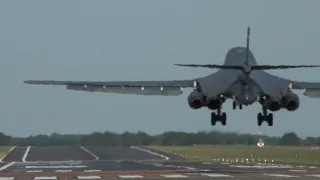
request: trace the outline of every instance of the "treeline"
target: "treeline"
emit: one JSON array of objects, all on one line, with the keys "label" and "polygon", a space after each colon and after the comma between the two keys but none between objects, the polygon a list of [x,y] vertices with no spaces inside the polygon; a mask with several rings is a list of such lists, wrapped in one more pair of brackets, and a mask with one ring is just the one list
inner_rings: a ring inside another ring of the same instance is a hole
[{"label": "treeline", "polygon": [[260,137],[262,138],[266,145],[296,146],[320,146],[320,137],[308,137],[304,139],[300,138],[293,132],[286,133],[280,137],[259,136],[257,135],[212,131],[210,132],[187,133],[185,132],[166,132],[162,134],[153,136],[143,132],[132,133],[126,132],[120,134],[109,132],[97,132],[89,134],[65,134],[63,135],[55,133],[51,135],[40,135],[25,137],[12,137],[0,132],[0,145],[32,146],[77,146],[81,145],[86,146],[111,146],[154,145],[180,145],[184,146],[205,144],[206,145],[212,144],[213,145],[233,145],[237,144],[248,145],[255,145]]}]

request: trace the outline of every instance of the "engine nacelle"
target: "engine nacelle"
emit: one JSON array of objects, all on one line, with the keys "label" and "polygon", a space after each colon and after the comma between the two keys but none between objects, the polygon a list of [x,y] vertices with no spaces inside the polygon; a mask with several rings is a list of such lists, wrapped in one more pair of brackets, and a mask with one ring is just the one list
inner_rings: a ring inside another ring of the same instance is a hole
[{"label": "engine nacelle", "polygon": [[294,111],[298,109],[299,107],[300,101],[298,95],[292,92],[289,92],[283,99],[283,106],[289,111]]},{"label": "engine nacelle", "polygon": [[269,97],[265,100],[264,105],[265,107],[271,111],[277,111],[281,109],[281,105],[282,105],[280,100],[278,100],[274,98]]},{"label": "engine nacelle", "polygon": [[205,104],[205,96],[199,92],[195,90],[191,92],[188,98],[188,103],[190,107],[194,109],[198,109],[204,106]]}]

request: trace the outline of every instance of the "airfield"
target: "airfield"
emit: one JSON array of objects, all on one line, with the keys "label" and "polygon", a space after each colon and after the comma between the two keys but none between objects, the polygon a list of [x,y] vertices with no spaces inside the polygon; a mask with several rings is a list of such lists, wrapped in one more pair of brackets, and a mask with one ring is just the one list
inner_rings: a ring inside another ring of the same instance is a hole
[{"label": "airfield", "polygon": [[5,154],[0,163],[0,180],[27,179],[225,179],[318,179],[320,176],[320,168],[313,166],[288,165],[273,163],[270,160],[264,159],[259,160],[239,158],[236,162],[236,158],[218,158],[205,162],[201,160],[191,160],[186,157],[179,154],[170,153],[159,148],[143,147],[81,147],[77,146],[63,147],[13,147]]}]

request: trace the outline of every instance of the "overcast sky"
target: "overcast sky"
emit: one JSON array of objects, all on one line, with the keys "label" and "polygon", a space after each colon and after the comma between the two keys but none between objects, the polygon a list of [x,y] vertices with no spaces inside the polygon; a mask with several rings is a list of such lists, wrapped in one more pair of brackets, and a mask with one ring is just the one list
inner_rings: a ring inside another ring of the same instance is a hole
[{"label": "overcast sky", "polygon": [[[117,132],[142,130],[154,134],[169,130],[193,132],[203,130],[214,130],[256,133],[260,131],[257,125],[257,113],[261,111],[261,105],[257,103],[242,110],[232,110],[231,100],[224,104],[224,110],[228,115],[227,127],[219,125],[212,127],[210,123],[210,111],[206,108],[199,110],[191,110],[187,103],[187,97],[191,90],[186,90],[182,96],[171,97],[124,95],[68,91],[62,86],[40,86],[23,84],[24,80],[33,79],[109,81],[107,80],[162,80],[185,79],[204,76],[215,71],[208,69],[174,67],[173,63],[223,63],[227,51],[234,46],[245,45],[247,26],[251,26],[251,49],[259,64],[320,64],[319,54],[320,50],[320,26],[318,22],[320,1],[316,0],[303,1],[299,0],[181,0],[126,0],[97,0],[93,1],[75,0],[37,1],[33,0],[25,1],[6,0],[0,2],[0,80],[2,85],[0,89],[0,112],[1,122],[0,131],[16,136],[24,136],[41,133],[50,134],[54,132],[63,133],[89,133],[95,131],[112,131]],[[269,127],[265,123],[261,129],[264,134],[277,136],[293,130],[300,136],[320,136],[320,126],[319,111],[320,99],[309,99],[298,92],[301,98],[300,109],[294,112],[280,111],[274,113],[274,127]],[[300,69],[272,71],[272,74],[297,80],[320,81],[319,69]]]}]

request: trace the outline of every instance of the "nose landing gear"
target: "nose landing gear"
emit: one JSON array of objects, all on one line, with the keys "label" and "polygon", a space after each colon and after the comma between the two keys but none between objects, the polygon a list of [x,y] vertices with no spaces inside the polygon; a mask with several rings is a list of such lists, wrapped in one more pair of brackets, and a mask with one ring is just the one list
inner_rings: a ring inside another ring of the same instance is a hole
[{"label": "nose landing gear", "polygon": [[240,110],[242,109],[242,104],[237,103],[239,102],[233,101],[233,110],[235,110],[238,105]]}]

